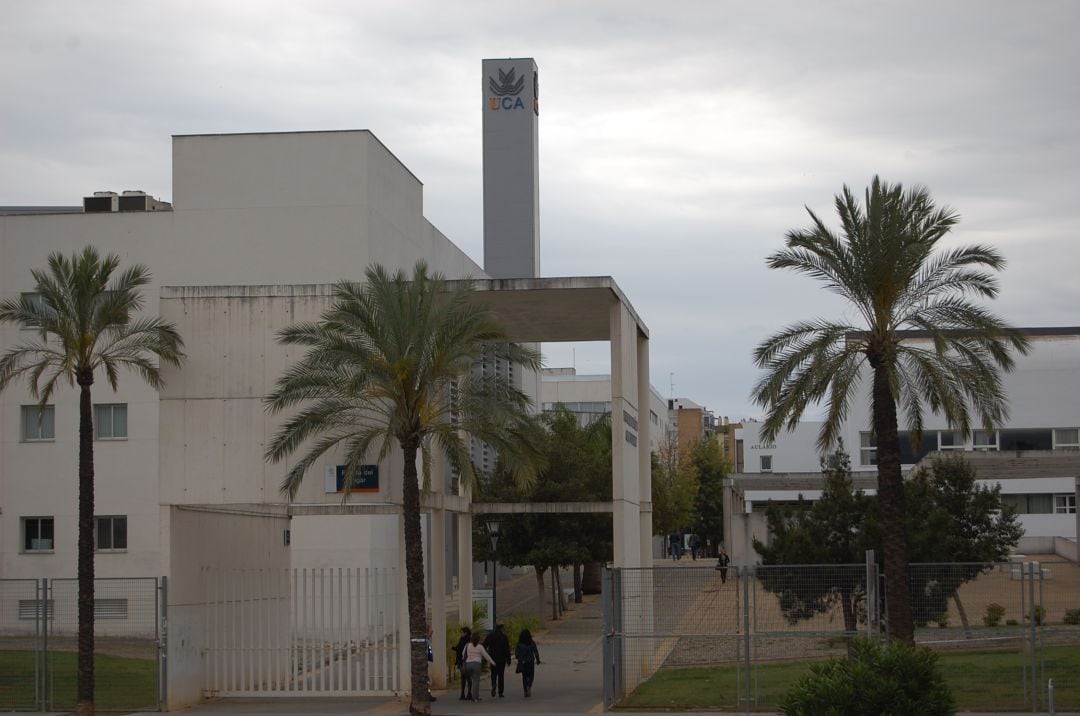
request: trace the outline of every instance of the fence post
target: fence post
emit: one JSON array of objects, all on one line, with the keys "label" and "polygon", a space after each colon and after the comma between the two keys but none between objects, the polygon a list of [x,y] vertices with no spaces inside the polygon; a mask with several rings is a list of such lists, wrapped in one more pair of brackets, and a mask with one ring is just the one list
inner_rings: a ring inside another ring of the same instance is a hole
[{"label": "fence post", "polygon": [[744,676],[745,686],[745,713],[749,714],[751,710],[751,675],[750,668],[751,664],[750,647],[750,627],[749,588],[751,567],[747,565],[738,570],[742,581],[743,605],[743,633],[745,668]]},{"label": "fence post", "polygon": [[874,627],[877,621],[877,586],[875,554],[875,550],[866,550],[865,555],[866,572],[867,632],[867,639],[871,641],[874,637]]},{"label": "fence post", "polygon": [[167,653],[168,637],[168,577],[163,575],[160,584],[160,598],[158,602],[158,623],[160,631],[159,642],[159,705],[159,710],[167,710],[168,680],[168,657]]},{"label": "fence post", "polygon": [[603,703],[605,711],[614,704],[614,683],[613,672],[614,666],[612,637],[613,633],[612,604],[612,577],[610,569],[605,565],[602,569],[602,594],[601,599],[603,632],[602,643]]},{"label": "fence post", "polygon": [[47,669],[47,650],[48,606],[47,579],[35,580],[35,626],[38,638],[38,643],[36,647],[35,670],[35,709],[45,711],[45,689]]},{"label": "fence post", "polygon": [[1038,714],[1038,694],[1041,690],[1037,680],[1036,620],[1035,587],[1035,571],[1037,563],[1033,562],[1028,562],[1029,583],[1028,584],[1030,633],[1031,667],[1031,677],[1032,687],[1031,691],[1032,701],[1032,714]]},{"label": "fence post", "polygon": [[50,599],[52,586],[48,578],[42,578],[41,585],[43,599],[41,603],[42,625],[42,645],[41,706],[42,710],[46,710],[50,701],[50,693],[51,685],[50,681],[48,652],[49,648],[48,641],[50,613]]}]

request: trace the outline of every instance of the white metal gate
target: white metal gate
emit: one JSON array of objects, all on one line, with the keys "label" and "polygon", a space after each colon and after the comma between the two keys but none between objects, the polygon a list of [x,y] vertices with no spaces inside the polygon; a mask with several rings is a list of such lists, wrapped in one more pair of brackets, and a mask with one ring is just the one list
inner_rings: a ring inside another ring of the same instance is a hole
[{"label": "white metal gate", "polygon": [[396,693],[400,685],[397,611],[399,602],[397,570],[346,568],[223,570],[206,568],[205,669],[205,690],[208,696],[381,695]]}]

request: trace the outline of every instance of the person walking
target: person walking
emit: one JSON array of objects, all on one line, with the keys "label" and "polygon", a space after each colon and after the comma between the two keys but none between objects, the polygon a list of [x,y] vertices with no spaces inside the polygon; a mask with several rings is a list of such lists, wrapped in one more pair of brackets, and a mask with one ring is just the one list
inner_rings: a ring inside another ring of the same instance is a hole
[{"label": "person walking", "polygon": [[719,554],[718,561],[715,568],[720,572],[721,581],[722,585],[726,583],[726,581],[730,559],[724,548],[721,548]]},{"label": "person walking", "polygon": [[491,671],[491,696],[504,697],[504,676],[506,667],[511,661],[511,654],[509,641],[504,632],[504,624],[498,623],[493,631],[488,633],[483,641],[483,645],[487,650],[494,662]]},{"label": "person walking", "polygon": [[696,534],[691,534],[689,539],[692,561],[696,561],[698,554],[700,550],[700,537]]},{"label": "person walking", "polygon": [[529,630],[525,628],[520,634],[515,650],[515,657],[517,661],[517,672],[521,673],[525,698],[531,697],[531,689],[533,684],[536,665],[541,663],[537,646]]},{"label": "person walking", "polygon": [[473,701],[482,701],[480,694],[480,679],[483,659],[487,661],[494,668],[495,662],[481,643],[479,633],[472,633],[469,643],[464,647],[464,654],[465,674],[469,680]]},{"label": "person walking", "polygon": [[471,685],[469,684],[465,674],[465,670],[464,651],[471,638],[471,629],[464,625],[461,629],[461,635],[454,648],[455,658],[455,666],[459,672],[461,680],[461,690],[459,700],[471,699],[472,695]]}]

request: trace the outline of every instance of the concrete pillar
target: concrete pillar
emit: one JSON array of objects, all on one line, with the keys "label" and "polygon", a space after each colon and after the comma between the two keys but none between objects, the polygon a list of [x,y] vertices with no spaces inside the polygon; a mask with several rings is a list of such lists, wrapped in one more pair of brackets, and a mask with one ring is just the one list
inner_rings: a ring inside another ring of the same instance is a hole
[{"label": "concrete pillar", "polygon": [[652,512],[651,489],[651,452],[650,447],[653,427],[651,422],[650,407],[651,399],[649,345],[648,337],[636,331],[637,371],[637,394],[639,407],[638,454],[638,479],[640,498],[640,565],[649,567],[652,563]]},{"label": "concrete pillar", "polygon": [[472,620],[472,527],[471,513],[459,513],[457,521],[457,537],[459,549],[458,555],[459,595],[458,615],[460,624],[471,624]]},{"label": "concrete pillar", "polygon": [[641,424],[638,408],[638,354],[636,321],[623,304],[615,303],[610,310],[610,328],[612,415],[613,507],[614,564],[620,567],[641,567],[641,526],[640,515],[641,499],[639,479],[639,429]]}]

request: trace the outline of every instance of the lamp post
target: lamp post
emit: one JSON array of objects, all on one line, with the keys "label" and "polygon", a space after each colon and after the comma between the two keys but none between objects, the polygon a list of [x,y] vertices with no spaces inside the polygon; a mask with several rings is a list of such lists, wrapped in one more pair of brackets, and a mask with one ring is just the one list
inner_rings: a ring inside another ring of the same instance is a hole
[{"label": "lamp post", "polygon": [[496,624],[497,604],[497,546],[499,538],[500,524],[498,520],[487,520],[486,527],[491,541],[493,562],[492,585],[492,600],[491,629],[494,630]]}]

